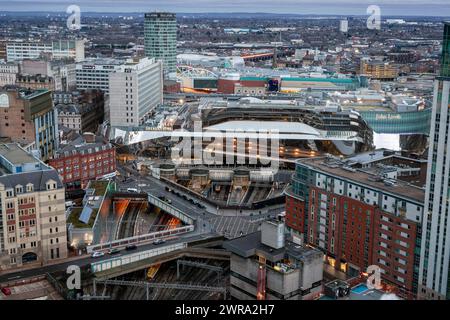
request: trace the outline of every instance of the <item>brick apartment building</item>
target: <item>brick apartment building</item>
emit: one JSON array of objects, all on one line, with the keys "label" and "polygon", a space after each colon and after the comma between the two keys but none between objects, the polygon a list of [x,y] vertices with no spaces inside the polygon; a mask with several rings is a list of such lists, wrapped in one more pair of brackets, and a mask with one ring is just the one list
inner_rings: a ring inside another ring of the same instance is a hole
[{"label": "brick apartment building", "polygon": [[19,143],[26,146],[30,149],[35,149],[39,151],[41,160],[45,161],[49,159],[58,147],[59,140],[58,135],[57,114],[53,105],[51,92],[45,89],[35,90],[31,90],[15,87],[17,86],[7,86],[0,89],[0,137],[8,138],[12,142]]},{"label": "brick apartment building", "polygon": [[407,182],[386,177],[385,172],[389,169],[378,166],[370,168],[352,168],[345,161],[332,157],[298,160],[291,187],[286,191],[286,224],[293,232],[301,235],[306,242],[322,250],[326,255],[326,262],[335,268],[347,274],[351,277],[366,271],[369,265],[378,265],[382,270],[382,278],[386,284],[393,285],[399,289],[399,293],[411,297],[417,292],[417,288],[423,208],[424,190]]},{"label": "brick apartment building", "polygon": [[86,133],[67,144],[61,146],[60,150],[55,154],[54,158],[49,160],[49,165],[56,169],[60,175],[67,189],[84,188],[90,180],[94,180],[105,175],[116,172],[116,157],[115,148],[102,137],[90,133]]}]

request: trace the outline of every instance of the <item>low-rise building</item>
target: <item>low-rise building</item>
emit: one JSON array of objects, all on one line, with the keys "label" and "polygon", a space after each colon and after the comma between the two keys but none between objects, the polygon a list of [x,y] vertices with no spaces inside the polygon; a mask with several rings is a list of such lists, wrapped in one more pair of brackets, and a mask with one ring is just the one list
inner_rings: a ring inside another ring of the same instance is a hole
[{"label": "low-rise building", "polygon": [[65,194],[62,182],[56,171],[46,165],[16,144],[1,144],[0,149],[0,269],[9,269],[30,264],[45,264],[67,257],[67,243],[65,209]]},{"label": "low-rise building", "polygon": [[231,252],[231,258],[230,267],[231,271],[230,282],[230,292],[232,297],[241,300],[308,300],[318,298],[322,291],[323,263],[323,253],[316,249],[285,239],[285,227],[284,222],[277,220],[263,221],[260,231],[224,243],[224,247]]},{"label": "low-rise building", "polygon": [[40,57],[44,54],[50,54],[53,59],[74,59],[75,61],[79,61],[83,60],[85,55],[84,44],[84,40],[63,40],[47,42],[35,41],[12,40],[7,42],[6,47],[7,61],[20,61],[26,59],[35,59]]},{"label": "low-rise building", "polygon": [[20,70],[19,64],[14,62],[4,62],[0,61],[0,87],[7,85],[14,85],[16,81],[16,77]]},{"label": "low-rise building", "polygon": [[72,60],[59,60],[37,59],[26,59],[21,62],[21,74],[26,75],[38,75],[47,76],[53,78],[54,84],[54,90],[59,91],[63,91],[74,90],[76,87],[75,64]]},{"label": "low-rise building", "polygon": [[68,189],[80,188],[84,188],[90,180],[94,180],[108,174],[114,173],[116,169],[115,148],[101,136],[96,136],[91,133],[85,133],[74,140],[62,145],[53,158],[49,160],[49,165],[55,168],[61,176],[63,182]]},{"label": "low-rise building", "polygon": [[58,101],[58,104],[55,100],[55,107],[58,113],[58,124],[60,128],[65,127],[73,130],[77,133],[90,132],[96,132],[99,124],[103,122],[104,116],[104,94],[99,90],[86,90],[88,91],[74,92],[67,95],[60,93],[54,95],[54,99]]},{"label": "low-rise building", "polygon": [[56,87],[55,79],[52,77],[44,75],[38,74],[34,75],[22,74],[18,74],[16,78],[16,80],[15,84],[19,87],[36,90],[37,89],[45,89],[50,91],[54,91]]},{"label": "low-rise building", "polygon": [[[90,181],[87,186],[85,194],[82,201],[82,206],[69,208],[67,219],[68,239],[71,247],[79,249],[92,244],[95,240],[95,236],[96,228],[102,228],[99,224],[98,220],[99,211],[106,215],[110,209],[111,200],[106,196],[110,190],[115,190],[115,184],[110,181]],[[97,237],[101,235],[97,231]]]},{"label": "low-rise building", "polygon": [[377,60],[365,59],[361,59],[360,74],[366,75],[372,79],[382,80],[383,81],[392,81],[399,76],[399,69],[394,65],[390,62],[381,61]]}]

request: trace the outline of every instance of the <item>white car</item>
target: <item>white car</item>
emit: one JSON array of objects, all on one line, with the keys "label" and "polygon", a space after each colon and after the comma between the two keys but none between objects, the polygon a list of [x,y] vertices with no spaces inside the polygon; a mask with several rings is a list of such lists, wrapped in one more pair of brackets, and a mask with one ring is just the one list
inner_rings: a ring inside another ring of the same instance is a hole
[{"label": "white car", "polygon": [[93,257],[91,258],[96,258],[104,256],[105,254],[104,252],[96,251],[94,252],[93,252],[91,256]]}]

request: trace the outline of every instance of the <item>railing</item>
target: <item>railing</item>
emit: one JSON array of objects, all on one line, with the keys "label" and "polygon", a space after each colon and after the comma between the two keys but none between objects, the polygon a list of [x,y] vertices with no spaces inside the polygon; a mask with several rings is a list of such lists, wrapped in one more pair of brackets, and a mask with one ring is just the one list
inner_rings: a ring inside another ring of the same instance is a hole
[{"label": "railing", "polygon": [[91,264],[91,272],[94,273],[109,270],[113,268],[119,267],[156,256],[174,251],[183,249],[187,248],[187,242],[182,242],[184,243],[179,243],[165,246],[136,253],[126,255],[97,262]]},{"label": "railing", "polygon": [[63,298],[67,300],[68,298],[68,289],[63,286],[60,282],[53,277],[50,273],[46,273],[45,277],[46,277],[47,280],[52,286]]},{"label": "railing", "polygon": [[109,242],[100,244],[92,245],[87,247],[87,253],[91,254],[93,251],[97,251],[102,250],[113,248],[119,248],[124,247],[128,245],[135,244],[142,244],[146,242],[149,242],[153,240],[170,236],[182,234],[194,231],[194,225],[190,225],[186,226],[167,230],[159,231],[147,234],[130,237]]},{"label": "railing", "polygon": [[148,194],[148,200],[149,202],[170,214],[174,216],[187,224],[193,225],[195,219],[177,208],[171,205],[155,196]]}]

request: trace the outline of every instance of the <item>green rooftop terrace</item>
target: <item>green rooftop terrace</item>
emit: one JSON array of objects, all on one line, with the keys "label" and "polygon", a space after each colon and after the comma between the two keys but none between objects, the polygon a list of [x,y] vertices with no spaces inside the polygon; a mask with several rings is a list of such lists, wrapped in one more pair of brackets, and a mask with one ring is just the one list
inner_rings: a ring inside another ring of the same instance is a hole
[{"label": "green rooftop terrace", "polygon": [[83,209],[82,207],[76,207],[74,208],[73,208],[67,220],[68,225],[70,222],[73,226],[73,227],[78,229],[85,228],[92,228],[94,224],[98,211],[98,209],[93,209],[88,223],[86,224],[79,220],[81,213]]},{"label": "green rooftop terrace", "polygon": [[104,196],[106,192],[108,187],[109,181],[90,181],[89,186],[88,184],[88,189],[95,189],[94,194],[94,196]]}]

